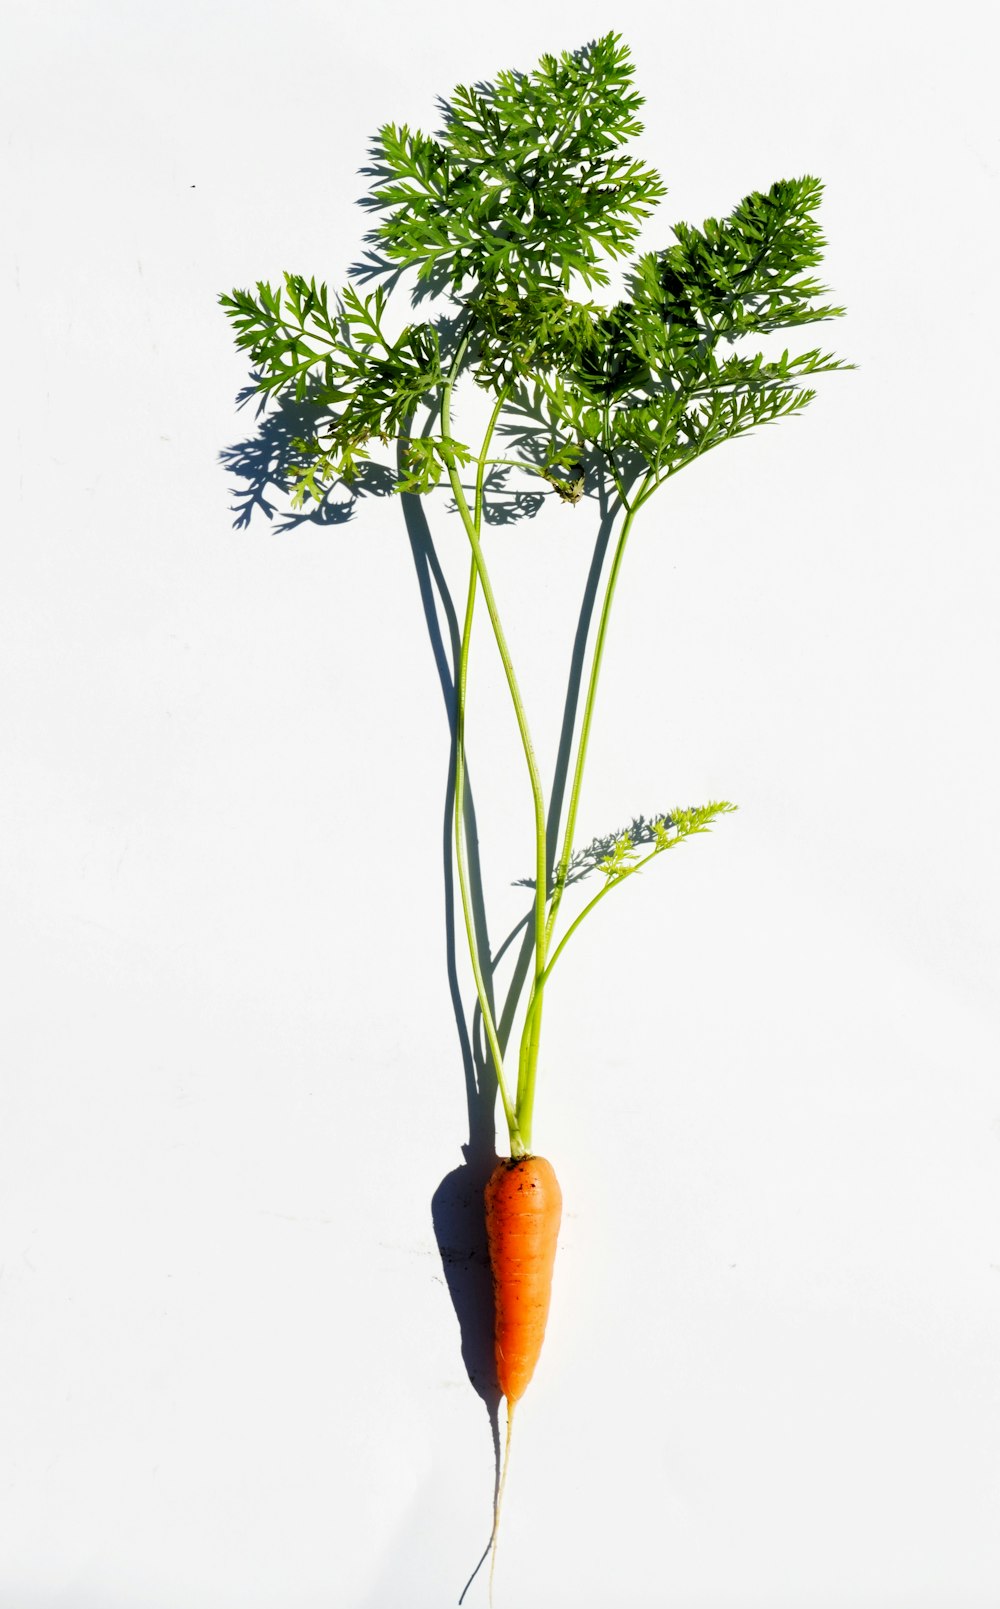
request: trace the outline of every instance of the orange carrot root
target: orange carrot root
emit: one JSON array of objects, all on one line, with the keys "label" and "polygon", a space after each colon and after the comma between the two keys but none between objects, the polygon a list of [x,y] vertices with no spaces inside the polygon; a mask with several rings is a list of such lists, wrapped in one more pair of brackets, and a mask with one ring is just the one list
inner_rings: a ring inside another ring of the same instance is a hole
[{"label": "orange carrot root", "polygon": [[495,1351],[499,1387],[511,1405],[520,1399],[532,1377],[541,1351],[549,1309],[553,1269],[562,1207],[561,1191],[551,1164],[544,1157],[530,1156],[498,1163],[485,1189],[486,1222],[495,1293]]},{"label": "orange carrot root", "polygon": [[507,1429],[503,1463],[496,1501],[491,1546],[489,1597],[491,1609],[500,1515],[509,1462],[514,1408],[529,1384],[539,1358],[549,1312],[552,1278],[562,1207],[561,1191],[551,1164],[540,1156],[530,1156],[499,1162],[485,1188],[486,1227],[493,1275],[495,1303],[495,1352],[498,1382],[507,1402]]}]

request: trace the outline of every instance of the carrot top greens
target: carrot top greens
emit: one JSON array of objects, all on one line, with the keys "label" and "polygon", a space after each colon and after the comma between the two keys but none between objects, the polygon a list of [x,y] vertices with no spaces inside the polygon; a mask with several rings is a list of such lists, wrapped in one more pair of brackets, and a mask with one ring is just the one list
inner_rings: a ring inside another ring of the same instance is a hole
[{"label": "carrot top greens", "polygon": [[[665,481],[706,452],[769,421],[802,411],[816,393],[802,382],[818,373],[853,367],[818,348],[772,356],[746,350],[745,339],[839,317],[813,273],[825,244],[816,217],[823,186],[813,177],[783,180],[745,197],[726,218],[673,225],[673,244],[638,256],[626,271],[626,297],[606,307],[583,297],[610,283],[606,260],[626,256],[666,189],[658,174],[624,147],[642,131],[630,52],[617,33],[575,51],[545,56],[531,73],[501,72],[493,83],[455,89],[436,135],[386,123],[371,151],[371,245],[354,278],[378,282],[368,294],[349,284],[332,299],[325,284],[294,274],[220,297],[238,343],[252,357],[258,389],[310,404],[315,433],[296,442],[293,504],[322,506],[335,486],[356,484],[376,443],[397,443],[395,490],[424,496],[446,482],[470,543],[471,570],[456,681],[455,849],[460,893],[479,1005],[515,1158],[529,1152],[544,995],[553,966],[584,917],[633,871],[735,807],[725,801],[661,814],[581,849],[575,844],[577,814],[609,618],[629,534],[638,512]],[[505,495],[512,468],[534,477],[549,496],[573,505],[598,495],[619,523],[593,646],[558,857],[546,851],[547,806],[521,694],[491,584],[481,537],[491,500]],[[482,594],[512,700],[532,796],[535,846],[532,967],[516,1077],[505,1058],[473,927],[464,831],[466,681],[470,638],[478,593]],[[480,445],[467,444],[453,419],[456,385],[468,375],[492,400]],[[387,327],[390,292],[409,273],[414,310],[427,302],[433,317]],[[604,883],[556,940],[564,892],[593,871]]]}]

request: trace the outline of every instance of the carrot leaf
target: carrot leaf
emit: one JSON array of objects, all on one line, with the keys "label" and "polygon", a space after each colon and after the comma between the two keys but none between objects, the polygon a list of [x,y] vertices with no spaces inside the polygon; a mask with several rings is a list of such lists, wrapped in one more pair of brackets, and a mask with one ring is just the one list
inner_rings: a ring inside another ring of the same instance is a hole
[{"label": "carrot leaf", "polygon": [[[566,888],[599,871],[610,882],[619,882],[639,868],[635,861],[645,864],[647,860],[691,836],[708,831],[719,817],[739,808],[729,801],[712,801],[704,805],[684,809],[678,808],[652,816],[636,815],[628,827],[593,839],[590,844],[574,852],[564,875],[560,878],[558,868],[550,883],[549,897],[560,882]],[[535,887],[535,880],[529,876],[516,880],[514,886]],[[643,848],[652,852],[639,859]]]}]

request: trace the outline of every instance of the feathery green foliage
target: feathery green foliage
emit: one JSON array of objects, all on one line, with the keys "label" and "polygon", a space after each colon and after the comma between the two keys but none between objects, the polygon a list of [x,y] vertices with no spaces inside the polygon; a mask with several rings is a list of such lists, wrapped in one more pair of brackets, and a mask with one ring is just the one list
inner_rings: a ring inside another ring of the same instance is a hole
[{"label": "feathery green foliage", "polygon": [[545,284],[568,289],[574,273],[588,286],[609,283],[599,254],[620,257],[634,242],[641,222],[666,191],[657,174],[621,148],[642,131],[636,115],[642,99],[633,88],[630,54],[617,35],[610,34],[576,52],[544,56],[533,73],[501,72],[492,86],[458,86],[445,107],[445,125],[434,138],[389,123],[382,128],[374,149],[373,205],[383,213],[376,232],[388,259],[453,289],[486,284],[521,295]]},{"label": "feathery green foliage", "polygon": [[[737,809],[735,805],[727,801],[713,801],[701,806],[684,809],[678,808],[649,817],[642,815],[634,816],[628,827],[593,839],[589,844],[574,851],[561,879],[562,886],[570,887],[598,871],[619,881],[635,869],[641,850],[648,846],[653,856],[694,834],[709,831],[716,818]],[[515,886],[534,887],[536,882],[531,876],[518,879]],[[557,885],[553,879],[549,881],[549,898]]]},{"label": "feathery green foliage", "polygon": [[[812,272],[821,260],[824,241],[816,216],[823,188],[815,177],[785,180],[743,198],[726,219],[674,225],[675,244],[639,256],[628,275],[630,296],[607,308],[569,296],[575,279],[589,288],[609,283],[601,257],[622,257],[666,190],[659,176],[622,147],[641,132],[629,49],[612,33],[574,53],[545,57],[533,73],[501,72],[493,85],[456,88],[435,137],[387,123],[374,144],[370,206],[377,217],[370,239],[384,261],[448,292],[466,342],[465,361],[479,384],[495,395],[509,389],[517,439],[529,466],[545,436],[557,451],[592,455],[633,481],[651,475],[650,488],[720,443],[807,406],[815,394],[804,378],[851,366],[816,348],[775,360],[723,351],[740,339],[841,316]],[[320,501],[338,481],[352,482],[373,438],[384,445],[410,434],[410,420],[422,403],[434,414],[456,330],[455,317],[405,325],[396,336],[385,333],[386,288],[364,296],[349,284],[332,304],[326,285],[286,272],[283,286],[236,290],[221,298],[238,342],[257,366],[260,390],[311,400],[317,408],[317,429],[296,470],[297,499]],[[396,489],[423,492],[439,483],[453,443],[414,448]]]},{"label": "feathery green foliage", "polygon": [[[672,244],[639,254],[625,273],[626,294],[608,306],[586,298],[610,283],[609,263],[628,255],[666,189],[658,173],[629,149],[642,132],[631,57],[619,34],[611,32],[575,51],[545,56],[531,72],[502,71],[492,83],[459,86],[441,107],[442,124],[432,136],[393,122],[382,126],[371,150],[368,253],[354,276],[379,282],[369,294],[350,283],[337,295],[295,273],[220,297],[238,345],[253,361],[258,390],[307,405],[315,421],[311,433],[297,437],[290,476],[294,506],[322,506],[336,485],[352,486],[375,447],[391,449],[395,490],[423,497],[446,483],[471,543],[470,594],[457,677],[456,858],[477,992],[515,1155],[529,1144],[543,990],[552,965],[577,925],[605,893],[655,856],[735,808],[726,802],[634,821],[628,830],[575,850],[575,825],[606,631],[625,546],[637,512],[664,481],[718,445],[803,409],[814,399],[813,377],[852,366],[817,346],[776,356],[746,349],[747,341],[842,316],[815,275],[825,244],[817,218],[823,187],[814,176],[784,179],[742,198],[727,217],[674,225]],[[598,622],[560,853],[553,868],[547,852],[545,799],[521,695],[491,588],[481,538],[491,503],[512,466],[544,482],[546,494],[572,506],[597,493],[623,517]],[[483,595],[508,684],[531,785],[535,825],[534,965],[515,1096],[505,1077],[497,1030],[473,930],[463,828],[465,680],[476,590]],[[490,424],[478,452],[459,439],[451,424],[456,384],[466,374],[493,400]],[[606,883],[553,947],[562,898],[569,888],[596,870]],[[430,298],[438,314],[423,321],[393,316],[389,290],[403,275],[411,278],[414,306]],[[489,456],[497,430],[512,457]],[[461,470],[476,477],[471,500]]]}]

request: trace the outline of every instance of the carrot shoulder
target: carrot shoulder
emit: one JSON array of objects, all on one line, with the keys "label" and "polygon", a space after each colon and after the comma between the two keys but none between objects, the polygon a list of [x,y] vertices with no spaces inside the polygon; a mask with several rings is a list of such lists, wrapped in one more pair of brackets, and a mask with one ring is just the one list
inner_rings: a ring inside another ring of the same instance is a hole
[{"label": "carrot shoulder", "polygon": [[551,1164],[541,1156],[530,1156],[499,1162],[485,1189],[486,1222],[495,1293],[495,1351],[499,1386],[511,1405],[520,1399],[532,1377],[539,1357],[549,1311],[553,1269],[562,1207],[561,1191]]}]

